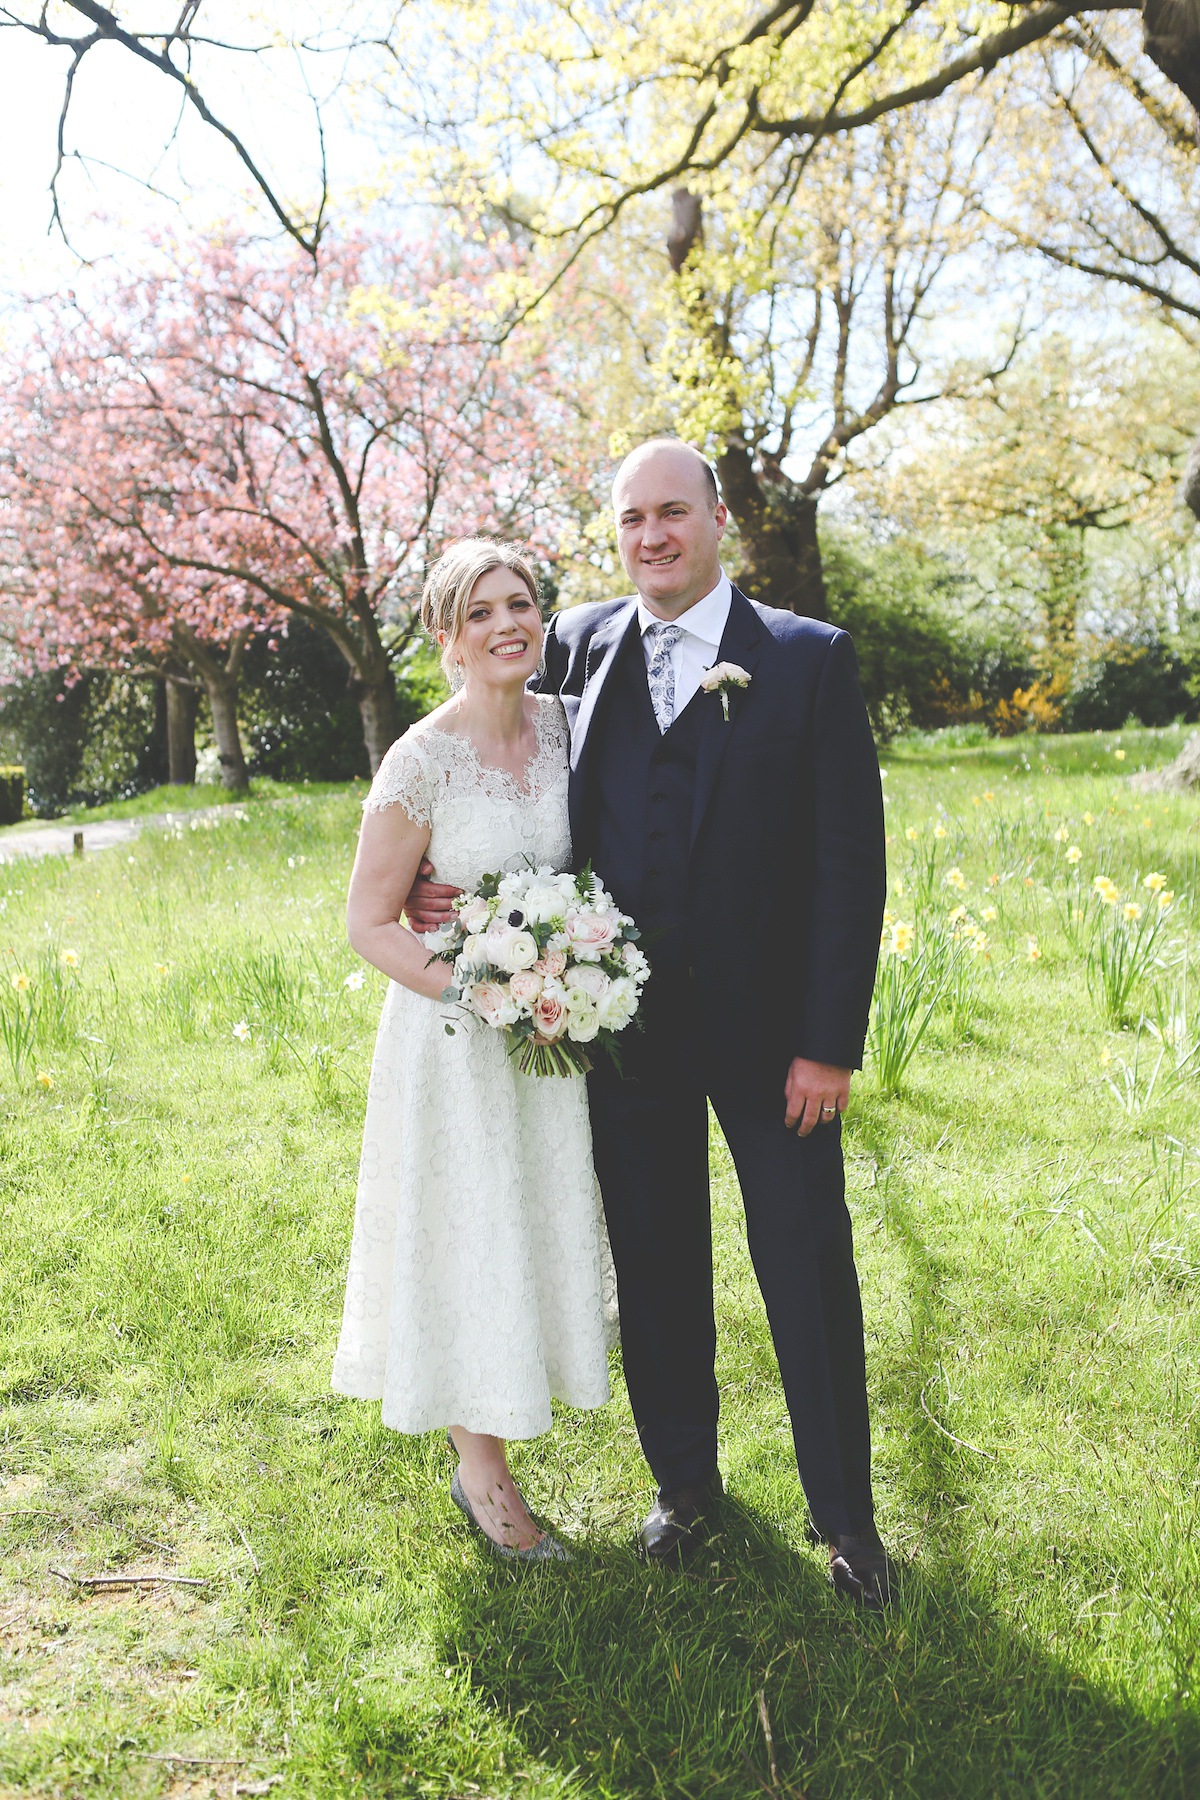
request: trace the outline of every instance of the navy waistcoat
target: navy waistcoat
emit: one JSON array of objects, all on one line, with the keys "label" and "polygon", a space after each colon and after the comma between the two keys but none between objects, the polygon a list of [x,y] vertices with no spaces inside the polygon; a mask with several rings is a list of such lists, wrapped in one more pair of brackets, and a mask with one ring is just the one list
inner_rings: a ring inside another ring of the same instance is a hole
[{"label": "navy waistcoat", "polygon": [[657,934],[648,950],[656,976],[669,976],[687,969],[689,910],[688,876],[698,748],[702,715],[695,695],[664,735],[659,731],[649,694],[640,635],[631,631],[609,683],[595,744],[585,853],[621,907],[642,928]]}]

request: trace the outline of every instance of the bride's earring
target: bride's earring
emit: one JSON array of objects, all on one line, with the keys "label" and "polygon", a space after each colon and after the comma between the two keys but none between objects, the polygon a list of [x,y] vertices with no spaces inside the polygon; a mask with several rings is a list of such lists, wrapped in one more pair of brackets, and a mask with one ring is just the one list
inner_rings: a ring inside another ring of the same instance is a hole
[{"label": "bride's earring", "polygon": [[451,690],[456,693],[463,687],[465,678],[461,659],[456,659],[452,665],[449,674],[448,679]]}]

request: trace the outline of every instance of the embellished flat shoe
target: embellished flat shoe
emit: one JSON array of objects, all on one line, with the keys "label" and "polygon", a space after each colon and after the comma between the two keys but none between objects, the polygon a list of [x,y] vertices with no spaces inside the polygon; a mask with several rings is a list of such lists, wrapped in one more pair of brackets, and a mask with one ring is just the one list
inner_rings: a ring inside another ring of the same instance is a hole
[{"label": "embellished flat shoe", "polygon": [[452,1479],[450,1492],[452,1500],[492,1553],[501,1560],[528,1563],[546,1560],[565,1562],[573,1560],[571,1553],[564,1544],[547,1530],[536,1545],[524,1549],[499,1544],[483,1529],[475,1515],[461,1483],[457,1468]]}]

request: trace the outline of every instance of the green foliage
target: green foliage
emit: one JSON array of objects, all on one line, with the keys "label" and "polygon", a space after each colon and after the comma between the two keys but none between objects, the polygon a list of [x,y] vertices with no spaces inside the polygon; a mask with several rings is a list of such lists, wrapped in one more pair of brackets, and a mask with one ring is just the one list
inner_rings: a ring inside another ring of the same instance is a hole
[{"label": "green foliage", "polygon": [[56,817],[71,805],[92,804],[137,794],[167,778],[165,698],[160,683],[97,671],[86,672],[71,685],[58,670],[20,679],[4,691],[0,709],[0,723],[20,747],[30,807],[38,817]]},{"label": "green foliage", "polygon": [[0,826],[19,822],[24,815],[25,793],[25,769],[23,765],[0,766]]},{"label": "green foliage", "polygon": [[1156,967],[1158,946],[1166,915],[1153,900],[1146,908],[1135,900],[1122,904],[1119,900],[1099,909],[1087,953],[1086,966],[1088,992],[1103,1011],[1109,1023],[1118,1027],[1126,1022],[1134,993]]},{"label": "green foliage", "polygon": [[993,705],[1033,679],[1033,669],[1026,648],[967,629],[960,606],[965,577],[951,558],[930,552],[912,542],[874,546],[858,534],[828,529],[822,531],[822,556],[831,620],[853,636],[864,694],[875,732],[885,742],[903,729],[935,727],[960,719],[984,718]]},{"label": "green foliage", "polygon": [[[1135,796],[1120,776],[1176,754],[1180,733],[1121,732],[1120,738],[903,739],[885,757],[892,909],[948,954],[960,906],[989,940],[971,965],[969,1032],[948,985],[891,1100],[870,1066],[855,1082],[843,1135],[864,1305],[879,1523],[903,1568],[903,1603],[873,1627],[829,1594],[822,1554],[808,1545],[786,1414],[727,1147],[711,1135],[722,1467],[730,1494],[708,1555],[682,1577],[638,1563],[631,1536],[652,1495],[615,1355],[613,1404],[591,1415],[557,1408],[554,1432],[513,1452],[529,1500],[580,1547],[569,1568],[510,1571],[480,1552],[450,1502],[444,1441],[388,1433],[374,1404],[329,1392],[352,1219],[364,1089],[385,982],[371,970],[359,992],[340,917],[362,789],[248,800],[120,851],[7,867],[2,1007],[21,969],[45,998],[19,1078],[0,1054],[0,1599],[0,1786],[25,1796],[148,1800],[171,1788],[266,1784],[283,1800],[483,1793],[499,1800],[737,1800],[764,1789],[831,1800],[1184,1799],[1200,1786],[1199,1442],[1191,1354],[1200,1322],[1196,1036],[1186,957],[1195,929],[1200,804],[1194,796]],[[1104,870],[1129,893],[1151,867],[1173,888],[1140,1029],[1111,1030],[1087,999],[1085,938],[1062,929],[1062,896]],[[49,1573],[156,1571],[204,1579],[204,1587],[88,1594]],[[773,1781],[758,1708],[763,1694],[779,1774]],[[167,1755],[239,1759],[170,1769]]]},{"label": "green foliage", "polygon": [[1180,718],[1190,723],[1200,717],[1200,658],[1182,656],[1160,641],[1147,644],[1113,645],[1104,657],[1086,663],[1078,673],[1063,710],[1063,723],[1068,730],[1115,730],[1132,720],[1148,726],[1162,726]]}]

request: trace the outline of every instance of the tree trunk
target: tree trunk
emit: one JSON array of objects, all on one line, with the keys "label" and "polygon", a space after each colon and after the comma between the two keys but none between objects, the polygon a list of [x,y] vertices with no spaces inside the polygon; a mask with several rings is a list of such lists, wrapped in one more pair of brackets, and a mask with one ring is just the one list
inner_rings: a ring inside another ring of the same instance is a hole
[{"label": "tree trunk", "polygon": [[380,677],[369,682],[352,673],[347,688],[358,703],[363,723],[363,733],[372,777],[377,772],[380,762],[399,734],[394,685],[389,669]]},{"label": "tree trunk", "polygon": [[240,737],[237,715],[238,679],[224,670],[201,668],[201,675],[210,706],[223,786],[229,791],[242,792],[249,787],[249,778]]},{"label": "tree trunk", "polygon": [[817,496],[800,492],[783,477],[775,481],[753,468],[751,452],[738,442],[728,443],[720,463],[722,490],[737,527],[746,560],[745,587],[757,602],[825,621],[829,615],[817,528]]},{"label": "tree trunk", "polygon": [[192,785],[196,780],[195,725],[199,702],[198,691],[192,681],[169,675],[166,679],[169,782],[173,785]]}]

